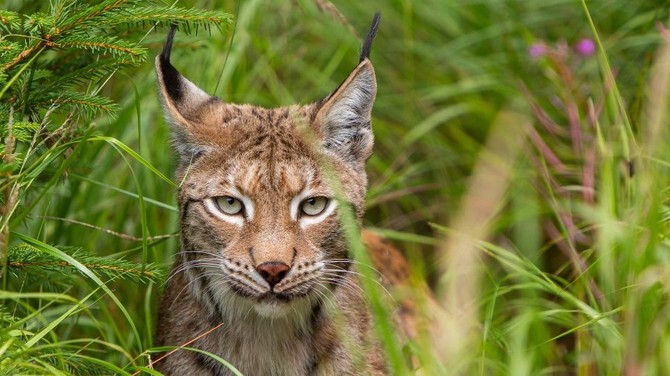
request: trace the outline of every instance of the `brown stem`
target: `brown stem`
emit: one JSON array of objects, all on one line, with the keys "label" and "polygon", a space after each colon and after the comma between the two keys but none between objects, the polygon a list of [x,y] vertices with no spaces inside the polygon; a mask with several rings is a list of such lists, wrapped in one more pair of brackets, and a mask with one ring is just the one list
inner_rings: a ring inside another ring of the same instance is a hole
[{"label": "brown stem", "polygon": [[[4,206],[0,208],[0,214],[2,214],[2,221],[0,224],[0,276],[3,280],[3,284],[6,284],[6,273],[8,261],[9,233],[9,218],[12,212],[18,198],[18,188],[8,183],[4,190]],[[3,156],[3,162],[10,165],[14,160],[14,152],[16,140],[13,134],[13,117],[14,107],[10,106],[8,125],[8,133],[5,139],[5,152]],[[7,176],[8,181],[12,180],[12,175],[10,171]]]},{"label": "brown stem", "polygon": [[3,66],[2,70],[7,71],[19,64],[37,51],[38,51],[47,45],[48,41],[43,39],[34,45],[26,50],[22,52],[11,61]]},{"label": "brown stem", "polygon": [[585,202],[591,205],[595,203],[595,184],[596,166],[595,168],[596,160],[596,153],[595,146],[591,146],[590,148],[586,150],[585,156],[584,167],[582,173],[583,198]]},{"label": "brown stem", "polygon": [[589,266],[585,259],[582,257],[576,249],[574,242],[570,238],[570,234],[566,237],[562,235],[558,228],[551,222],[547,222],[544,227],[546,233],[552,241],[556,244],[559,249],[569,260],[573,267],[573,274],[575,277],[584,276],[587,280],[588,287],[595,298],[600,301],[604,296],[594,279],[594,278],[586,274]]},{"label": "brown stem", "polygon": [[566,134],[565,132],[551,117],[540,105],[533,97],[528,87],[522,82],[520,82],[520,89],[522,94],[531,107],[532,112],[544,129],[554,136],[562,136]]},{"label": "brown stem", "polygon": [[[48,216],[42,216],[41,218],[61,221],[78,225],[98,230],[103,232],[120,238],[125,240],[134,241],[142,241],[145,239],[141,237],[137,237],[107,229],[87,223],[71,219],[58,217]],[[155,241],[178,236],[177,234],[166,234],[164,235],[150,236],[146,237],[146,241]]]},{"label": "brown stem", "polygon": [[529,130],[529,136],[532,142],[541,153],[543,156],[556,171],[560,174],[564,174],[568,172],[567,168],[561,161],[558,157],[551,149],[543,140],[539,133],[533,128]]},{"label": "brown stem", "polygon": [[[190,340],[186,342],[180,346],[164,354],[155,360],[150,360],[150,368],[153,368],[153,365],[159,362],[181,349],[190,345],[200,339],[208,335],[223,326],[225,322],[221,322],[221,323]],[[139,375],[140,371],[136,371],[132,376]]]}]

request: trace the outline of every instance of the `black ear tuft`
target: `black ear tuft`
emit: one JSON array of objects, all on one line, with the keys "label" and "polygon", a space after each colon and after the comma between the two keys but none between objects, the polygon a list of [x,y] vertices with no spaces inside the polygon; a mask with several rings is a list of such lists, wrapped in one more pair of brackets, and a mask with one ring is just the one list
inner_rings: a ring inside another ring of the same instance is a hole
[{"label": "black ear tuft", "polygon": [[165,62],[169,63],[170,61],[170,56],[173,44],[173,40],[177,30],[177,26],[173,24],[171,27],[167,37],[167,39],[162,52],[161,51],[161,55]]},{"label": "black ear tuft", "polygon": [[220,127],[219,112],[222,102],[211,96],[184,77],[179,72],[170,62],[170,57],[175,34],[177,30],[176,26],[172,26],[169,32],[163,50],[155,59],[158,85],[162,100],[165,113],[174,130],[175,147],[183,161],[190,161],[195,154],[207,144],[217,132]]},{"label": "black ear tuft", "polygon": [[159,57],[160,63],[159,67],[163,78],[166,93],[173,101],[179,101],[183,95],[181,84],[180,75],[178,71],[171,65],[170,58],[173,42],[177,29],[177,25],[172,25],[167,37],[167,39],[162,52]]},{"label": "black ear tuft", "polygon": [[379,25],[381,16],[380,12],[376,12],[373,18],[370,28],[366,37],[362,48],[359,63],[365,60],[370,58],[369,57],[371,50],[372,43],[376,35]]}]

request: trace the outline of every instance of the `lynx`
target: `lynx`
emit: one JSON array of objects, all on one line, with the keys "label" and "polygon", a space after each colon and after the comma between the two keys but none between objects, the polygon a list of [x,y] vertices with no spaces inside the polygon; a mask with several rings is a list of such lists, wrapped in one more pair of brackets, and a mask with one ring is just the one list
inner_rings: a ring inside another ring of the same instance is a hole
[{"label": "lynx", "polygon": [[[173,375],[230,375],[232,371],[209,354],[225,359],[245,375],[382,375],[388,372],[380,347],[372,334],[373,324],[337,210],[348,205],[361,225],[367,181],[365,163],[372,151],[371,112],[376,93],[376,77],[368,55],[380,21],[377,13],[364,42],[358,65],[335,91],[319,102],[272,109],[228,103],[209,95],[181,75],[169,62],[176,28],[171,28],[163,51],[156,59],[158,82],[166,115],[173,126],[174,144],[179,160],[176,177],[181,183],[178,193],[182,245],[160,304],[156,346],[177,346],[185,344],[200,351],[181,349],[166,356],[154,366],[163,373]],[[374,234],[364,231],[361,235],[384,285],[403,284],[408,277],[408,266],[399,251]],[[395,317],[396,322],[410,332],[410,307],[401,307]],[[342,196],[337,196],[331,175],[342,187]]]}]

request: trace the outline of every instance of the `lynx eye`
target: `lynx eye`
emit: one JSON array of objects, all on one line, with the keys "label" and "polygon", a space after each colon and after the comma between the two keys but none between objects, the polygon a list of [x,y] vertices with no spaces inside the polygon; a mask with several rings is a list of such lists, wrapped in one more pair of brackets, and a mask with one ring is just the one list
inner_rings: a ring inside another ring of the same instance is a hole
[{"label": "lynx eye", "polygon": [[300,205],[301,213],[310,216],[315,216],[323,213],[329,202],[328,198],[321,196],[316,197],[311,197],[304,200]]},{"label": "lynx eye", "polygon": [[229,196],[221,196],[213,198],[218,209],[225,214],[230,215],[235,215],[239,214],[243,211],[244,207],[243,203],[239,199]]}]

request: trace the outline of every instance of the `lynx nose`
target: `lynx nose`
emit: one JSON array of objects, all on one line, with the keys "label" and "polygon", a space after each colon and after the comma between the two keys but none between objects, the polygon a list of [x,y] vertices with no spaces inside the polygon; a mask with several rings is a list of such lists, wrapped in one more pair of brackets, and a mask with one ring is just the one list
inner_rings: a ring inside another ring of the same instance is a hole
[{"label": "lynx nose", "polygon": [[261,264],[256,267],[257,272],[269,283],[270,287],[274,287],[278,283],[284,278],[290,269],[290,266],[282,262],[272,261],[274,262],[265,262]]}]

